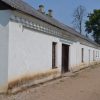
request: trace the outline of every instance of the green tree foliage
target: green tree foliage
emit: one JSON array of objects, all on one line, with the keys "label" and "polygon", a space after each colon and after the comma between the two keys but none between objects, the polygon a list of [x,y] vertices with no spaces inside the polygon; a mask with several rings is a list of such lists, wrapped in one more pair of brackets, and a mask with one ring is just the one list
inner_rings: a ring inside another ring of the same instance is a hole
[{"label": "green tree foliage", "polygon": [[87,22],[86,20],[85,27],[86,25],[86,30],[88,33],[92,33],[95,41],[100,44],[100,9],[96,10],[94,10],[92,14],[91,12],[88,16],[89,20]]}]

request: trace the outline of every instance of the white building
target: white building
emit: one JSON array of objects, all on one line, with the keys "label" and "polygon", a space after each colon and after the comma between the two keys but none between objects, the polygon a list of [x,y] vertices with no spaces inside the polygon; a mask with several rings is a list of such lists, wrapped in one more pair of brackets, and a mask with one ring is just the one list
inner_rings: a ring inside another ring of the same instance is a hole
[{"label": "white building", "polygon": [[74,30],[67,26],[62,24],[56,20],[51,16],[52,12],[50,10],[48,15],[45,15],[42,11],[41,6],[39,11],[37,11],[21,0],[0,0],[0,92],[7,92],[8,89],[13,87],[19,85],[25,84],[28,80],[34,83],[32,84],[36,84],[59,76],[66,72],[71,71],[77,70],[88,66],[92,64],[99,63],[100,59],[100,49],[99,45],[89,40],[85,37],[81,35]]}]

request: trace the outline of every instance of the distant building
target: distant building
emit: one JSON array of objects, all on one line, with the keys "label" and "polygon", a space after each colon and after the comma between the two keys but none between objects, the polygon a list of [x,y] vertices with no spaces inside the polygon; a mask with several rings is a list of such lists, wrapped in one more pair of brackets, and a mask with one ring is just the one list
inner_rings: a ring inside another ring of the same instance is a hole
[{"label": "distant building", "polygon": [[91,41],[84,36],[81,35],[77,32],[71,28],[61,23],[55,19],[53,17],[52,10],[49,10],[48,14],[47,15],[44,11],[43,5],[39,6],[39,10],[36,10],[21,0],[0,0],[0,92],[7,92],[8,89],[12,88],[17,85],[21,85],[26,83],[28,81],[33,82],[33,84],[41,83],[41,82],[55,78],[60,76],[64,73],[71,71],[77,70],[88,66],[92,64],[99,63],[100,61],[100,46],[97,44]]}]

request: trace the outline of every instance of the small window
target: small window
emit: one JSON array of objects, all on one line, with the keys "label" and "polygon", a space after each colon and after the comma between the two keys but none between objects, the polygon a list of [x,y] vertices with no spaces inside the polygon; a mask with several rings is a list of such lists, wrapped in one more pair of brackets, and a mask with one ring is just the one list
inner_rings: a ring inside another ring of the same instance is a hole
[{"label": "small window", "polygon": [[81,61],[83,64],[84,60],[84,48],[82,48],[81,51],[82,55],[81,53],[82,57],[82,61]]},{"label": "small window", "polygon": [[89,63],[90,61],[90,53],[91,51],[89,49]]},{"label": "small window", "polygon": [[93,61],[95,61],[95,51],[93,49]]},{"label": "small window", "polygon": [[96,57],[98,57],[98,52],[96,50]]},{"label": "small window", "polygon": [[52,45],[52,69],[56,68],[56,47],[57,43],[55,42],[53,42]]},{"label": "small window", "polygon": [[99,50],[98,52],[98,59],[99,57]]}]

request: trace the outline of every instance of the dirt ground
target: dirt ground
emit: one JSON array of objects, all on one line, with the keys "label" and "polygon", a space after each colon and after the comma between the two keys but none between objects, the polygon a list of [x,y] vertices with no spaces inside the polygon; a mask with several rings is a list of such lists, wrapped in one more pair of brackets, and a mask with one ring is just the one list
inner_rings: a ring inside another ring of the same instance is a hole
[{"label": "dirt ground", "polygon": [[93,66],[90,68],[88,68],[79,72],[77,72],[69,77],[66,75],[62,78],[57,80],[46,83],[34,88],[35,87],[31,87],[31,88],[26,90],[22,92],[20,92],[14,95],[0,95],[0,100],[100,100],[100,65],[95,65],[97,66]]}]

